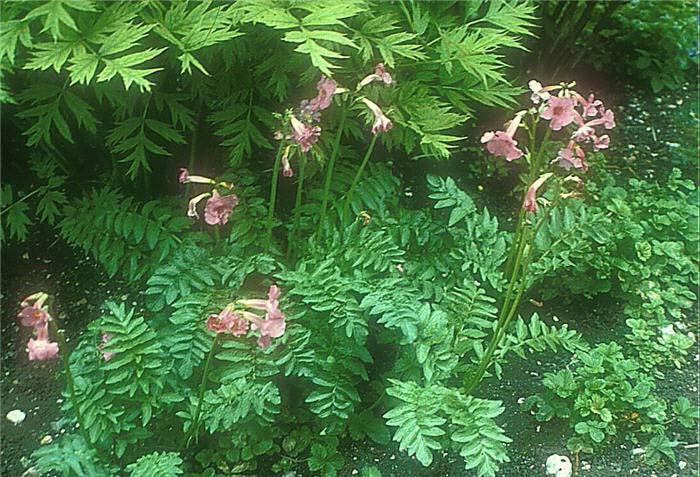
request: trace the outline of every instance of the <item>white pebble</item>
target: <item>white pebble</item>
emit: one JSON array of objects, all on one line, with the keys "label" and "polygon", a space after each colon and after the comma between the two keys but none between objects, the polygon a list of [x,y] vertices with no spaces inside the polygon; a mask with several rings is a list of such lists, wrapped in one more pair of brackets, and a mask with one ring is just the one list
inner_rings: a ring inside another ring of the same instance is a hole
[{"label": "white pebble", "polygon": [[6,414],[6,418],[15,425],[21,424],[25,419],[26,418],[26,414],[22,411],[18,409],[17,409],[10,411]]}]

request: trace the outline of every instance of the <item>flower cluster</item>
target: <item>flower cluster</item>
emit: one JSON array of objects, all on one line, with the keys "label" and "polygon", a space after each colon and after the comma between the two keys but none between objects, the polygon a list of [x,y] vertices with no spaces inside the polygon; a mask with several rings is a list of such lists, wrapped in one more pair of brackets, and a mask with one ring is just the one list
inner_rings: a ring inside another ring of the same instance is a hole
[{"label": "flower cluster", "polygon": [[217,333],[229,333],[235,336],[244,336],[249,330],[258,331],[258,345],[263,348],[268,347],[271,343],[272,338],[279,338],[284,334],[286,327],[286,318],[279,308],[279,299],[281,292],[275,284],[269,287],[267,300],[259,299],[239,300],[237,303],[248,309],[265,311],[264,317],[247,310],[235,311],[236,304],[228,304],[220,313],[209,315],[207,322],[207,328]]},{"label": "flower cluster", "polygon": [[21,318],[22,325],[34,328],[36,338],[32,338],[28,341],[26,350],[28,353],[29,360],[43,360],[55,358],[58,354],[59,349],[57,343],[49,341],[49,334],[48,330],[49,322],[52,318],[44,307],[45,302],[48,298],[47,294],[43,292],[38,292],[24,299],[21,303],[22,309],[18,316]]},{"label": "flower cluster", "polygon": [[[339,87],[335,80],[322,76],[316,85],[317,93],[315,98],[302,100],[294,114],[289,115],[291,131],[287,138],[299,146],[301,152],[306,153],[318,142],[321,132],[321,128],[318,123],[321,119],[321,112],[331,105],[333,95],[348,92],[345,88]],[[386,117],[379,106],[365,97],[358,98],[370,109],[374,116],[374,120],[372,128],[372,134],[389,131],[393,125],[392,121]],[[396,83],[381,62],[375,66],[375,72],[368,75],[359,82],[356,89],[358,91],[364,86],[376,81],[389,85]],[[291,178],[294,174],[289,161],[290,150],[286,149],[282,157],[283,175]],[[282,133],[278,133],[279,138],[285,137]]]},{"label": "flower cluster", "polygon": [[186,168],[180,168],[179,182],[183,184],[189,183],[208,184],[214,185],[213,191],[200,194],[190,200],[188,206],[187,215],[196,219],[200,217],[197,208],[198,203],[206,198],[207,200],[204,212],[205,218],[205,222],[210,225],[226,225],[234,207],[238,204],[239,200],[235,194],[231,194],[224,196],[220,195],[216,187],[220,186],[229,189],[233,189],[234,185],[226,182],[218,182],[207,177],[190,175]]},{"label": "flower cluster", "polygon": [[[528,84],[531,94],[530,99],[537,107],[529,110],[533,120],[529,128],[531,134],[535,134],[536,126],[540,119],[548,121],[548,127],[553,131],[558,132],[564,130],[567,134],[564,139],[566,146],[559,149],[556,157],[548,162],[557,165],[568,171],[572,169],[583,171],[587,171],[586,155],[583,146],[590,144],[595,152],[609,147],[610,137],[597,131],[596,127],[602,126],[606,131],[615,128],[615,120],[613,110],[605,108],[603,102],[591,94],[586,98],[571,88],[574,84],[545,86],[532,79]],[[520,111],[510,122],[505,131],[487,132],[480,138],[490,153],[496,156],[503,156],[509,162],[518,159],[527,153],[530,163],[534,160],[535,151],[524,152],[517,147],[518,143],[514,138],[523,118],[528,111]],[[522,208],[533,213],[537,211],[536,192],[552,174],[548,173],[542,175],[529,186]],[[566,196],[573,196],[577,194],[571,193]]]}]

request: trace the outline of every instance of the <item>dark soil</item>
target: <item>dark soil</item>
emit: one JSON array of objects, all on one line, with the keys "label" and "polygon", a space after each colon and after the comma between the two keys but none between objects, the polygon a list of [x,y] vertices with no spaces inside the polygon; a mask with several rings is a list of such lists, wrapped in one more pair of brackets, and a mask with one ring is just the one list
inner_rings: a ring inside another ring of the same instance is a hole
[{"label": "dark soil", "polygon": [[[9,477],[20,476],[26,468],[25,460],[47,435],[54,438],[67,431],[68,424],[61,419],[60,407],[63,399],[61,360],[30,362],[25,351],[26,343],[32,334],[32,329],[21,326],[16,316],[22,299],[38,291],[45,291],[55,296],[58,309],[58,323],[65,329],[68,347],[77,341],[88,323],[99,316],[100,308],[105,300],[125,300],[129,298],[122,282],[108,278],[101,268],[79,251],[73,250],[53,233],[39,229],[28,241],[19,246],[2,248],[2,324],[1,329],[2,373],[0,377],[2,427],[0,451],[0,475]],[[4,416],[12,409],[19,409],[26,413],[26,421],[16,426],[12,425]]]}]

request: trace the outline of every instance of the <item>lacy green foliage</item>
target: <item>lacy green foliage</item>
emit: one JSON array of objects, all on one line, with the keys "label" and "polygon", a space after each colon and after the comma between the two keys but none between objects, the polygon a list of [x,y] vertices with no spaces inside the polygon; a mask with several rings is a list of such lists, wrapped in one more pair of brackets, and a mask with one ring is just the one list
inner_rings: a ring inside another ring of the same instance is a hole
[{"label": "lacy green foliage", "polygon": [[161,262],[178,248],[183,241],[178,237],[190,224],[190,218],[173,214],[173,210],[162,201],[151,201],[141,205],[110,188],[105,188],[98,191],[93,191],[85,197],[73,201],[63,208],[64,216],[59,225],[61,235],[69,244],[77,246],[89,253],[113,276],[120,271],[132,281],[154,270]]},{"label": "lacy green foliage", "polygon": [[390,380],[391,385],[386,392],[401,403],[389,411],[384,415],[388,425],[398,427],[393,439],[400,443],[400,448],[415,456],[423,465],[428,466],[432,463],[433,457],[432,451],[441,449],[448,446],[448,438],[453,441],[461,456],[465,459],[466,469],[476,469],[478,476],[495,476],[500,464],[509,461],[503,444],[511,441],[493,419],[502,413],[504,409],[499,401],[491,401],[463,395],[457,390],[439,386],[421,387],[415,383]]},{"label": "lacy green foliage", "polygon": [[[35,176],[41,181],[42,185],[35,186],[32,191],[23,195],[14,192],[11,184],[3,184],[0,190],[0,214],[3,218],[0,227],[0,242],[5,242],[7,238],[22,241],[26,239],[29,232],[29,227],[34,223],[30,217],[30,208],[34,208],[34,215],[40,222],[52,225],[62,216],[64,207],[68,202],[63,187],[67,177],[59,172],[59,165],[47,155],[31,155],[29,160],[31,169]],[[33,200],[29,201],[32,196]]]},{"label": "lacy green foliage", "polygon": [[[168,372],[168,363],[164,359],[163,346],[155,331],[145,323],[144,318],[136,315],[134,310],[127,310],[124,305],[106,302],[107,313],[91,325],[91,340],[84,340],[71,356],[71,370],[74,375],[78,405],[82,414],[90,441],[102,448],[113,449],[117,456],[122,456],[130,445],[151,435],[146,427],[155,413],[168,404],[181,399],[165,392],[165,377]],[[100,352],[114,353],[110,360],[105,361],[95,348],[103,332],[111,336]]]},{"label": "lacy green foliage", "polygon": [[[55,0],[39,6],[20,1],[3,4],[0,67],[10,86],[2,90],[5,103],[18,102],[17,118],[26,125],[27,145],[74,143],[79,134],[86,133],[107,144],[112,161],[122,162],[130,179],[149,172],[158,157],[168,157],[195,127],[195,113],[206,121],[229,151],[229,164],[237,166],[256,152],[271,148],[270,130],[279,127],[273,115],[292,94],[290,88],[301,76],[305,85],[317,80],[314,71],[338,77],[347,87],[354,84],[379,61],[402,72],[393,95],[395,132],[383,139],[388,146],[447,157],[462,137],[458,132],[475,104],[508,105],[519,91],[511,86],[505,75],[504,51],[522,47],[521,39],[533,29],[534,7],[527,2],[444,2],[439,5],[423,4],[378,3],[355,0],[345,2],[319,1],[246,0],[225,5],[207,1],[128,3],[109,3],[84,0]],[[348,126],[360,131],[360,125],[354,118]]]},{"label": "lacy green foliage", "polygon": [[146,455],[140,458],[135,462],[126,466],[126,471],[129,472],[130,477],[148,477],[156,475],[166,477],[175,477],[184,473],[181,467],[183,462],[178,453],[174,452],[165,452],[163,453],[156,452]]},{"label": "lacy green foliage", "polygon": [[[528,398],[524,404],[525,409],[535,409],[537,420],[548,421],[553,418],[566,418],[574,434],[567,443],[572,452],[584,451],[592,452],[621,438],[627,439],[636,444],[645,436],[651,440],[650,446],[659,446],[664,442],[670,442],[665,436],[667,421],[667,404],[653,393],[655,387],[652,379],[642,371],[638,362],[623,355],[621,347],[614,342],[599,345],[588,351],[580,350],[569,368],[553,373],[546,373],[542,382],[547,390]],[[694,425],[694,419],[688,418],[691,411],[689,403],[684,400],[672,407],[681,425]],[[672,450],[667,457],[674,458]]]},{"label": "lacy green foliage", "polygon": [[87,445],[81,435],[71,434],[66,434],[48,445],[40,447],[32,453],[35,470],[42,474],[54,473],[63,477],[86,477],[115,475],[117,468],[99,459],[96,451]]}]

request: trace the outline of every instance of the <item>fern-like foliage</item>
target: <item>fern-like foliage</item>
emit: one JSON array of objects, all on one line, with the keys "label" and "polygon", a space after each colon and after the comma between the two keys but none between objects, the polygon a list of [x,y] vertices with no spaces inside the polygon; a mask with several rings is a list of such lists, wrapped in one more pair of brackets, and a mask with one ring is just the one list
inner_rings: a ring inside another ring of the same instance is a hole
[{"label": "fern-like foliage", "polygon": [[[427,179],[429,188],[433,191],[429,197],[437,201],[434,205],[435,209],[451,208],[448,220],[448,228],[456,243],[456,247],[451,253],[452,258],[461,265],[462,271],[478,275],[482,281],[487,281],[494,289],[499,290],[503,287],[504,280],[500,272],[500,266],[505,261],[507,252],[507,235],[499,229],[497,217],[492,217],[486,207],[481,213],[477,212],[473,201],[466,193],[459,189],[452,178],[443,179],[437,176],[429,175]],[[464,227],[454,227],[464,221]]]},{"label": "fern-like foliage", "polygon": [[155,452],[141,457],[135,462],[125,467],[130,477],[147,477],[156,475],[166,477],[176,477],[183,474],[182,465],[183,462],[178,453],[174,452],[165,452],[163,453]]},{"label": "fern-like foliage", "polygon": [[105,462],[101,461],[96,451],[88,445],[80,435],[72,434],[66,434],[48,445],[40,447],[32,453],[33,468],[38,472],[44,475],[53,473],[62,477],[87,477],[116,475],[117,468]]},{"label": "fern-like foliage", "polygon": [[30,203],[34,208],[34,215],[39,221],[53,225],[58,218],[62,216],[64,207],[68,201],[63,188],[66,176],[59,171],[59,167],[55,160],[49,156],[36,154],[30,157],[31,170],[43,184],[34,188],[32,192],[22,195],[13,191],[12,184],[3,184],[0,188],[0,215],[2,219],[0,226],[0,243],[9,238],[24,242],[29,232],[29,227],[33,224]]},{"label": "fern-like foliage", "polygon": [[79,247],[93,255],[113,277],[119,270],[131,280],[141,277],[176,250],[182,241],[178,235],[190,225],[190,220],[183,216],[174,216],[171,208],[158,201],[152,201],[140,206],[132,198],[125,198],[118,192],[108,187],[97,191],[93,191],[85,197],[74,201],[64,208],[65,216],[59,224],[61,235],[68,243]]},{"label": "fern-like foliage", "polygon": [[[94,341],[84,341],[71,356],[71,369],[75,377],[76,397],[91,443],[109,448],[113,446],[117,456],[122,456],[129,445],[147,437],[150,433],[145,428],[154,414],[164,406],[180,399],[165,393],[165,378],[169,368],[162,345],[153,329],[146,324],[143,317],[137,316],[133,310],[127,310],[124,305],[106,302],[107,313],[91,325]],[[104,360],[95,349],[102,333],[106,333],[109,338],[100,351],[113,354],[109,360]]]},{"label": "fern-like foliage", "polygon": [[463,395],[457,390],[437,385],[422,387],[413,382],[403,382],[391,379],[387,393],[400,403],[383,415],[388,425],[397,427],[393,440],[400,442],[400,448],[415,456],[424,466],[429,466],[433,459],[432,451],[444,448],[447,435],[456,444],[461,456],[465,459],[465,469],[475,469],[480,477],[495,476],[500,464],[509,461],[503,445],[511,441],[493,419],[502,413],[504,409],[499,401],[485,400]]},{"label": "fern-like foliage", "polygon": [[398,427],[393,439],[400,443],[400,450],[406,450],[410,456],[414,456],[425,466],[429,466],[433,460],[432,450],[441,449],[443,445],[434,438],[445,435],[445,431],[440,427],[448,421],[438,414],[441,408],[441,389],[437,387],[422,388],[413,383],[404,383],[394,380],[390,380],[392,386],[387,389],[387,394],[400,400],[401,404],[384,414],[388,425]]}]

